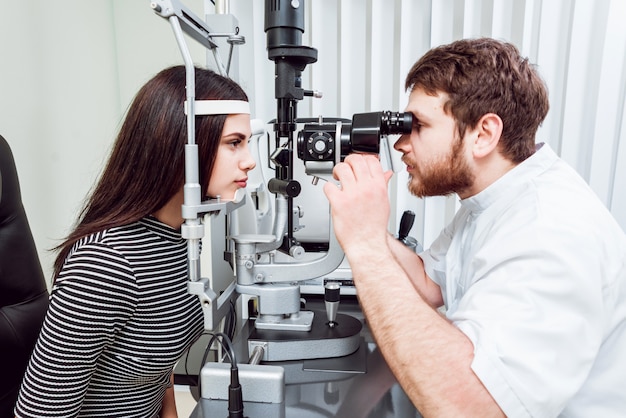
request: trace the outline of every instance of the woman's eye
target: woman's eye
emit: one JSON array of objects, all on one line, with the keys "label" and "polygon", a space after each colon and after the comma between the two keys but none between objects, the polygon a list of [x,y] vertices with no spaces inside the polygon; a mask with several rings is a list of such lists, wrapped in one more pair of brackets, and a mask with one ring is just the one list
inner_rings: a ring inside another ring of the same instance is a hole
[{"label": "woman's eye", "polygon": [[229,143],[231,146],[236,148],[238,146],[242,143],[242,140],[234,140]]}]

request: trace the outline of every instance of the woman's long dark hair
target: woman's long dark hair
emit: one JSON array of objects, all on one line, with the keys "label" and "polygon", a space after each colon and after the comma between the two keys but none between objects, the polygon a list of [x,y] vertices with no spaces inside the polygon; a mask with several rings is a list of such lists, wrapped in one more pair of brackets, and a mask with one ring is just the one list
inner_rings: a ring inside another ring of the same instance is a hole
[{"label": "woman's long dark hair", "polygon": [[[140,89],[129,108],[105,168],[81,211],[75,228],[61,244],[55,248],[58,252],[54,265],[54,279],[58,276],[66,258],[77,241],[84,237],[111,227],[124,225],[135,222],[159,209],[173,197],[184,186],[184,150],[187,139],[187,124],[183,105],[186,99],[186,76],[184,66],[175,66],[161,71]],[[198,146],[201,190],[207,190],[226,115],[196,116],[196,142]],[[210,70],[195,68],[196,100],[214,99],[219,100],[248,100],[247,95],[237,83]]]}]

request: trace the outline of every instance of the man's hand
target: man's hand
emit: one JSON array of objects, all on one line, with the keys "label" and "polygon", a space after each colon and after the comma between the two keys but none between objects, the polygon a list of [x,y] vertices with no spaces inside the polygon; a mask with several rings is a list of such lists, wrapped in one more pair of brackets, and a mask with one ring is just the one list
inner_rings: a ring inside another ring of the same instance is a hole
[{"label": "man's hand", "polygon": [[352,154],[347,156],[344,162],[336,165],[333,171],[334,176],[341,184],[341,188],[330,182],[324,185],[324,191],[330,203],[334,230],[339,242],[346,253],[356,246],[362,246],[365,242],[378,243],[385,243],[386,239],[390,209],[388,195],[388,183],[393,173],[392,171],[384,172],[377,156],[362,154]]}]

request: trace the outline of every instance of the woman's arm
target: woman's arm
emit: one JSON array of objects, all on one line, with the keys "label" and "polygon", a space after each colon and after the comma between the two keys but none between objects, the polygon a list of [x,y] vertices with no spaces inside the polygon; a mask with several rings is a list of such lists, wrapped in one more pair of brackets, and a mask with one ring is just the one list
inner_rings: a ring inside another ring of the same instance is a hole
[{"label": "woman's arm", "polygon": [[49,308],[24,378],[16,406],[16,417],[75,416],[79,414],[93,374],[96,369],[102,352],[111,342],[115,333],[131,316],[137,304],[135,282],[131,270],[125,265],[125,261],[114,252],[108,251],[109,260],[115,260],[106,265],[100,261],[107,250],[104,246],[86,245],[76,251],[68,261],[52,290]]},{"label": "woman's arm", "polygon": [[174,376],[173,371],[170,378],[171,382],[170,386],[166,390],[165,395],[162,403],[162,407],[160,413],[160,418],[178,418],[175,400],[174,385]]}]

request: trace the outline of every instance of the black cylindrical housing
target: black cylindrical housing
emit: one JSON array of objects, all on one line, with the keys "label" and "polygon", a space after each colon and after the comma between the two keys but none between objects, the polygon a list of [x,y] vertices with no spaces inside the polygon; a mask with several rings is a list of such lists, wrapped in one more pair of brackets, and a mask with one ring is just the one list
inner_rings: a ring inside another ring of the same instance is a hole
[{"label": "black cylindrical housing", "polygon": [[380,147],[380,139],[383,135],[406,134],[411,132],[412,126],[412,113],[407,113],[384,111],[378,112],[362,113],[353,115],[351,132],[350,137],[351,152],[357,152],[378,154]]},{"label": "black cylindrical housing", "polygon": [[295,180],[282,180],[275,178],[271,178],[268,183],[268,190],[272,193],[279,194],[283,195],[287,197],[296,197],[300,194],[301,190],[301,186],[299,182]]},{"label": "black cylindrical housing", "polygon": [[304,31],[304,0],[293,1],[291,0],[266,0],[265,5],[265,31],[267,35],[267,49],[286,46],[298,46],[302,45],[302,35]]}]

